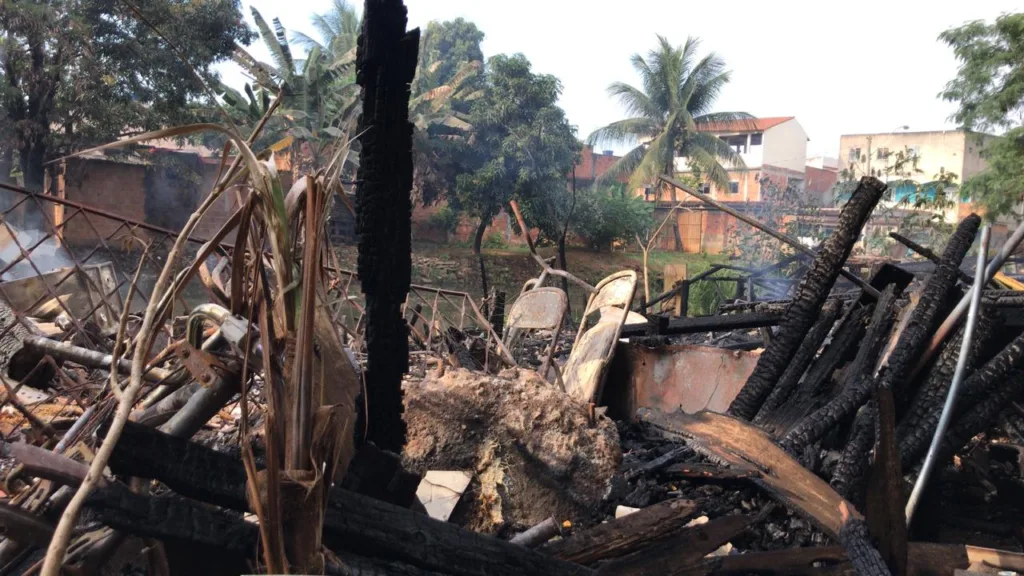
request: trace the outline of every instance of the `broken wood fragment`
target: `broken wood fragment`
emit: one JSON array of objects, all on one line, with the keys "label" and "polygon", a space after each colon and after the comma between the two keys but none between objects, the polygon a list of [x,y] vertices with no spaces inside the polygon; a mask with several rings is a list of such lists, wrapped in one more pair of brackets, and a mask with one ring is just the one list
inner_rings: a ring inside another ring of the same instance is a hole
[{"label": "broken wood fragment", "polygon": [[675,499],[662,502],[610,522],[595,527],[565,539],[551,543],[539,550],[554,557],[584,565],[591,565],[600,560],[620,557],[641,549],[657,538],[663,537],[683,528],[693,517],[698,509],[698,504],[692,500]]},{"label": "broken wood fragment", "polygon": [[[770,492],[783,504],[805,517],[831,536],[837,539],[842,523],[839,516],[839,504],[845,501],[831,487],[777,446],[766,433],[734,417],[704,411],[691,415],[680,412],[669,414],[642,408],[638,413],[639,419],[661,431],[666,437],[681,439],[699,451],[733,465],[745,468],[753,467],[761,472],[761,477],[751,480]],[[858,513],[851,507],[851,514],[858,517]]]},{"label": "broken wood fragment", "polygon": [[670,574],[679,567],[691,565],[742,533],[757,517],[742,515],[731,515],[712,520],[706,523],[686,528],[673,535],[659,540],[633,554],[610,562],[601,566],[595,573],[600,576],[617,576],[655,574]]}]

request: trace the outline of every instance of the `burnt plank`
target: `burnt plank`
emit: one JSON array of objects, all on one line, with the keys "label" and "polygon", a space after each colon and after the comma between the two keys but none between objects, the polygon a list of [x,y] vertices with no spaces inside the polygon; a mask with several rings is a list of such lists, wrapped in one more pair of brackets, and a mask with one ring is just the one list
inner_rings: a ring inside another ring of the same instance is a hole
[{"label": "burnt plank", "polygon": [[595,527],[566,539],[550,543],[540,549],[543,553],[579,564],[590,565],[600,560],[624,556],[640,549],[655,539],[663,537],[683,528],[694,516],[699,508],[696,502],[690,500],[676,499],[662,502],[607,523]]}]

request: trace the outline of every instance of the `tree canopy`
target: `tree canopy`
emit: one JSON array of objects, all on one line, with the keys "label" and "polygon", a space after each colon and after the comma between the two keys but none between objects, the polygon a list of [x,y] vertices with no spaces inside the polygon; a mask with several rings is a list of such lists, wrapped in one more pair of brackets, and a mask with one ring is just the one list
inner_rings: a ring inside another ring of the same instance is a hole
[{"label": "tree canopy", "polygon": [[1011,212],[1020,204],[1024,179],[1024,13],[1002,15],[990,24],[978,20],[944,31],[939,38],[951,47],[959,62],[958,74],[939,95],[945,100],[956,103],[958,107],[952,118],[967,130],[1006,130],[1002,138],[985,139],[982,155],[988,162],[988,169],[964,181],[963,193],[984,206],[990,217]]},{"label": "tree canopy", "polygon": [[459,209],[480,220],[473,249],[479,251],[484,230],[511,198],[519,198],[527,202],[552,194],[567,195],[567,178],[575,163],[580,145],[557,100],[561,91],[561,83],[554,76],[533,73],[529,62],[521,53],[512,56],[498,55],[488,60],[485,87],[481,96],[472,103],[470,118],[473,129],[468,148],[468,169],[458,175],[453,202]]},{"label": "tree canopy", "polygon": [[600,128],[589,136],[588,143],[593,145],[626,143],[636,145],[605,174],[606,179],[630,173],[630,189],[653,182],[659,174],[674,172],[673,162],[676,156],[687,157],[692,170],[698,171],[723,188],[728,187],[728,176],[721,162],[728,162],[735,166],[744,166],[740,156],[721,139],[700,129],[713,123],[752,118],[749,114],[738,112],[714,112],[715,101],[731,77],[723,60],[713,53],[698,57],[699,40],[690,36],[683,47],[673,46],[667,39],[659,35],[657,45],[646,57],[635,53],[630,61],[640,77],[640,88],[620,81],[608,86],[608,93],[620,101],[629,117]]},{"label": "tree canopy", "polygon": [[[194,103],[205,90],[198,76],[211,83],[215,80],[211,65],[230,56],[237,43],[248,44],[254,37],[242,20],[239,0],[207,0],[203,2],[160,0],[136,0],[137,15],[123,3],[106,0],[51,0],[44,2],[8,0],[0,11],[2,42],[0,53],[0,102],[10,122],[7,128],[14,137],[13,148],[4,153],[17,152],[27,187],[41,188],[45,161],[79,148],[107,142],[124,135],[193,121]],[[177,48],[172,48],[154,31],[154,27]]]}]

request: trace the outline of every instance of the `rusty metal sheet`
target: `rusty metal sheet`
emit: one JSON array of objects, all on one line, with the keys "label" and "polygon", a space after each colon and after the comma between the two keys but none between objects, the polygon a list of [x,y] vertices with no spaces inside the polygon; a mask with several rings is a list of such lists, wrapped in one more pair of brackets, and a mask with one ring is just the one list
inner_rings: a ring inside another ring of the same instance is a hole
[{"label": "rusty metal sheet", "polygon": [[669,345],[653,349],[641,344],[619,342],[608,381],[605,402],[609,407],[609,413],[622,417],[632,417],[639,408],[652,408],[671,413],[679,408],[688,413],[695,413],[704,410],[724,413],[753,370],[760,355],[760,351],[742,351],[695,345]]}]

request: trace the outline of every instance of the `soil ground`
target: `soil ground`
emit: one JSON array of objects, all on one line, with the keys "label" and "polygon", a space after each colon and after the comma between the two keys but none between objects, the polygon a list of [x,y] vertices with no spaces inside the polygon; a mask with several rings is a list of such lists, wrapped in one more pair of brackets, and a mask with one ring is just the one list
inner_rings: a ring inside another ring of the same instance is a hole
[{"label": "soil ground", "polygon": [[[479,265],[470,247],[424,243],[418,243],[413,246],[412,283],[468,292],[478,299],[482,296]],[[525,247],[484,248],[483,253],[489,285],[505,292],[509,305],[527,280],[538,276],[541,270]],[[642,255],[638,252],[598,252],[576,248],[568,248],[567,255],[569,271],[592,285],[614,272],[625,269],[635,270],[640,278],[636,298],[643,294]],[[649,254],[651,296],[655,296],[663,292],[663,271],[666,264],[687,264],[690,275],[703,271],[714,263],[725,261],[724,257],[659,251]],[[578,319],[586,301],[585,292],[570,283],[569,294],[573,317]],[[356,246],[339,246],[337,250],[343,268],[354,270],[356,266]],[[691,302],[699,302],[690,315],[711,313],[699,304],[701,298],[691,289]],[[553,247],[539,248],[540,254],[545,258],[554,256],[556,252]]]}]

